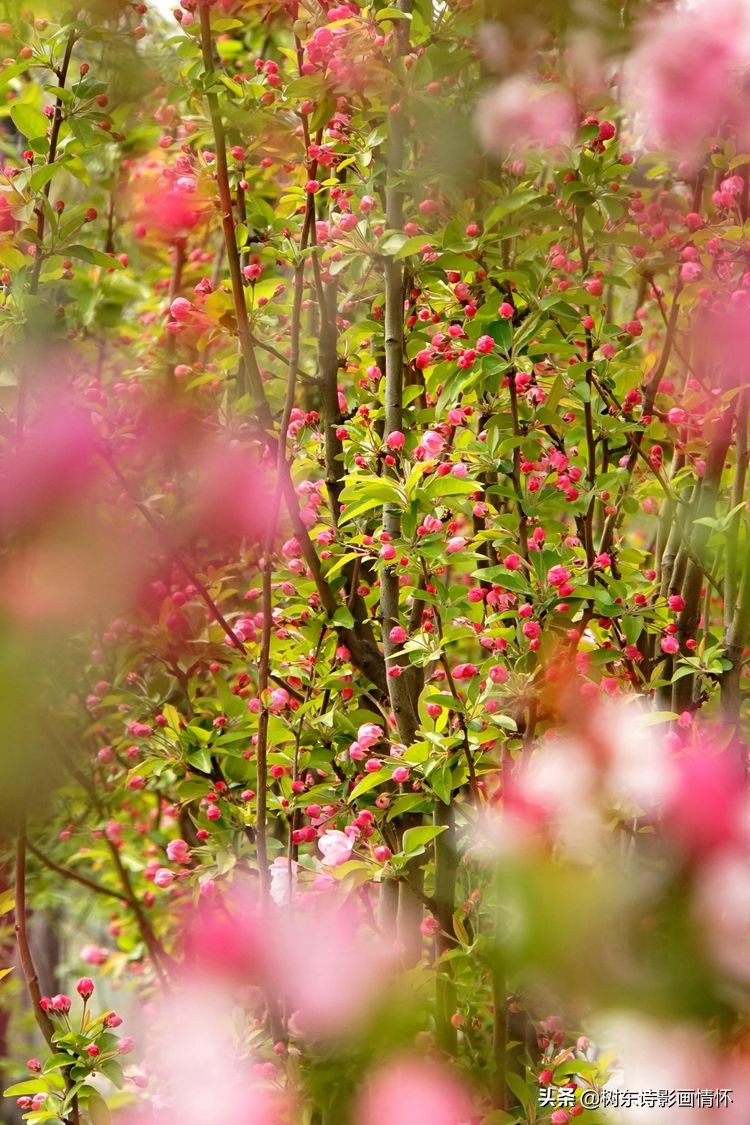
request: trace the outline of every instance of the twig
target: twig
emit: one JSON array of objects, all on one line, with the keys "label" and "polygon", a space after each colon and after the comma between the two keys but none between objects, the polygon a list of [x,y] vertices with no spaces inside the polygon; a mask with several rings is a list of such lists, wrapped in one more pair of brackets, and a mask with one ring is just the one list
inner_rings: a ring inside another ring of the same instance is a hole
[{"label": "twig", "polygon": [[107,887],[78,873],[74,870],[58,864],[45,854],[31,842],[27,840],[27,848],[43,865],[65,878],[74,881],[96,893],[117,899],[129,905],[130,901],[124,893]]}]

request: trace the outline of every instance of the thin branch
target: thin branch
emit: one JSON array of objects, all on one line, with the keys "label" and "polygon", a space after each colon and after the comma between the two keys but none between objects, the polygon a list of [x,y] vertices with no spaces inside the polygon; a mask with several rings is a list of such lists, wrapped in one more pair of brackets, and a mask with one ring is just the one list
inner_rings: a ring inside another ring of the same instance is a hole
[{"label": "thin branch", "polygon": [[[252,343],[243,282],[240,257],[237,245],[227,159],[225,132],[218,97],[210,87],[205,94],[214,137],[216,175],[220,201],[221,219],[237,324],[237,330],[245,373],[248,379],[261,426],[271,429],[272,417],[263,386],[260,370]],[[200,20],[200,37],[206,84],[212,82],[214,71],[213,44],[210,18],[211,0],[199,0]]]},{"label": "thin branch", "polygon": [[76,882],[97,894],[117,899],[129,905],[130,901],[124,893],[107,887],[71,869],[58,864],[49,857],[30,841],[27,841],[27,848],[43,865],[66,879]]}]

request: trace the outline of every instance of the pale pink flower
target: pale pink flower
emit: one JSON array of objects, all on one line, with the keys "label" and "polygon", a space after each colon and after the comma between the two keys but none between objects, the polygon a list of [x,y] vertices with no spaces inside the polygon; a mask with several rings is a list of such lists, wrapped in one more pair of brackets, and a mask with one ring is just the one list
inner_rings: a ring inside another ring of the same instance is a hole
[{"label": "pale pink flower", "polygon": [[747,982],[750,978],[750,872],[745,851],[723,851],[702,866],[696,874],[693,904],[695,923],[701,932],[707,949],[712,959],[722,972]]},{"label": "pale pink flower", "polygon": [[338,866],[350,859],[354,841],[343,832],[335,829],[328,829],[318,840],[318,847],[323,857],[323,863],[330,867]]},{"label": "pale pink flower", "polygon": [[292,919],[283,916],[274,936],[275,988],[287,997],[290,1010],[295,1013],[295,1024],[300,1034],[330,1037],[349,1034],[361,1021],[397,964],[395,950],[381,937],[375,938],[372,932],[362,927],[351,905],[341,906],[329,889],[324,898],[316,900],[311,909],[297,911]]},{"label": "pale pink flower", "polygon": [[298,864],[294,861],[290,861],[284,857],[277,857],[270,866],[270,896],[277,906],[284,906],[288,904],[290,897],[290,892],[293,896],[296,890]]},{"label": "pale pink flower", "polygon": [[420,445],[424,452],[430,457],[435,457],[439,455],[445,446],[445,440],[438,432],[431,430],[426,430],[421,439]]},{"label": "pale pink flower", "polygon": [[[259,1078],[251,1060],[239,1058],[230,1035],[233,1002],[207,979],[190,978],[182,986],[172,990],[159,1003],[159,1020],[164,1026],[159,1034],[151,1028],[153,1041],[148,1050],[149,1063],[163,1108],[156,1119],[164,1125],[204,1125],[208,1122],[230,1122],[234,1125],[279,1125],[288,1120],[288,1098],[269,1082]],[[141,1118],[137,1113],[134,1117],[125,1117],[125,1125],[140,1125],[153,1119],[150,1113]]]},{"label": "pale pink flower", "polygon": [[726,295],[714,294],[714,300],[710,308],[698,309],[693,321],[692,334],[694,361],[699,372],[714,386],[729,388],[745,385],[750,377],[750,311],[726,299]]},{"label": "pale pink flower", "polygon": [[[617,1044],[618,1072],[607,1084],[607,1088],[627,1090],[699,1088],[731,1091],[723,1107],[714,1100],[713,1108],[696,1106],[671,1107],[668,1116],[669,1125],[719,1125],[720,1121],[732,1125],[744,1125],[747,1116],[748,1082],[750,1078],[746,1061],[741,1057],[713,1050],[703,1029],[686,1023],[669,1023],[639,1015],[613,1013],[598,1020],[600,1027],[594,1029],[594,1038],[599,1042]],[[639,1105],[635,1102],[621,1116],[630,1125],[647,1125],[654,1120],[654,1109],[647,1104]]]},{"label": "pale pink flower", "polygon": [[687,158],[705,146],[706,138],[716,134],[724,124],[744,125],[747,109],[746,98],[741,89],[742,72],[750,59],[750,14],[744,0],[697,0],[693,3],[669,9],[657,18],[643,23],[641,45],[634,53],[626,69],[626,87],[631,101],[651,140],[669,145]]},{"label": "pale pink flower", "polygon": [[186,841],[182,839],[177,839],[169,842],[166,849],[167,856],[171,862],[186,865],[190,862],[190,848]]},{"label": "pale pink flower", "polygon": [[357,733],[357,741],[360,747],[364,749],[368,749],[377,743],[383,736],[383,729],[376,724],[369,722],[360,726]]},{"label": "pale pink flower", "polygon": [[289,693],[283,688],[276,688],[270,692],[269,709],[274,713],[278,713],[282,711],[288,706],[290,699]]},{"label": "pale pink flower", "polygon": [[664,833],[682,853],[696,860],[704,860],[722,851],[746,845],[748,841],[748,806],[740,755],[735,747],[717,752],[707,746],[675,756],[670,763],[670,778],[662,806],[662,824]]},{"label": "pale pink flower", "polygon": [[92,945],[85,945],[80,951],[79,957],[84,963],[94,965],[102,965],[108,960],[111,954],[106,948]]},{"label": "pale pink flower", "polygon": [[472,1111],[471,1099],[468,1092],[457,1077],[449,1069],[418,1059],[403,1058],[393,1060],[383,1065],[371,1079],[360,1098],[356,1120],[357,1125],[429,1125],[461,1125],[470,1118]]},{"label": "pale pink flower", "polygon": [[507,79],[479,100],[476,117],[480,140],[484,149],[501,158],[511,147],[528,148],[538,147],[547,148],[572,142],[577,122],[574,102],[570,95],[560,88],[552,88],[521,75]]}]

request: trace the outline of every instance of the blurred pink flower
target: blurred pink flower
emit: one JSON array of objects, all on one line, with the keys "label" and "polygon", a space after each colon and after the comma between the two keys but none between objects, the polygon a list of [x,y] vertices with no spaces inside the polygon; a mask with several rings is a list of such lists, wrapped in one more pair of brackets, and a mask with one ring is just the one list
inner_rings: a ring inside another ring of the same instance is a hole
[{"label": "blurred pink flower", "polygon": [[[714,291],[710,307],[698,308],[692,323],[693,359],[696,369],[712,387],[727,389],[745,385],[750,377],[750,310],[745,303],[735,304],[723,294]],[[747,292],[739,290],[744,296]]]},{"label": "blurred pink flower", "polygon": [[723,973],[746,982],[750,979],[750,871],[745,852],[722,851],[700,867],[695,878],[693,909],[696,924],[703,936],[703,940],[712,960]]},{"label": "blurred pink flower", "polygon": [[549,148],[559,144],[568,144],[572,139],[577,125],[575,105],[570,95],[560,88],[550,88],[534,81],[528,77],[519,75],[504,81],[481,99],[477,108],[477,126],[482,146],[495,156],[502,157],[511,147],[528,148],[538,147]]},{"label": "blurred pink flower", "polygon": [[669,145],[686,157],[695,155],[708,137],[716,134],[723,124],[732,123],[746,130],[747,100],[741,88],[741,72],[750,60],[750,13],[744,0],[697,0],[691,4],[669,9],[657,18],[648,20],[642,25],[642,43],[632,56],[626,69],[626,87],[629,99],[652,141]]},{"label": "blurred pink flower", "polygon": [[[208,981],[191,980],[186,987],[175,989],[160,999],[158,1020],[152,1027],[148,1052],[149,1068],[154,1077],[153,1087],[159,1091],[159,1112],[155,1119],[162,1125],[205,1125],[209,1122],[230,1122],[234,1125],[281,1125],[288,1120],[289,1102],[286,1094],[258,1075],[252,1059],[239,1057],[230,1035],[232,1006],[228,998],[212,988]],[[145,1125],[151,1118],[144,1113],[126,1119],[126,1125]]]},{"label": "blurred pink flower", "polygon": [[703,861],[721,850],[747,846],[750,841],[748,833],[748,801],[740,755],[735,748],[716,752],[709,746],[675,756],[671,762],[672,775],[662,805],[661,820],[664,832],[684,856]]},{"label": "blurred pink flower", "polygon": [[386,940],[376,935],[361,923],[355,908],[349,904],[342,906],[333,893],[329,891],[306,909],[297,911],[292,919],[279,917],[274,935],[275,987],[288,998],[289,1009],[294,1012],[295,1025],[302,1034],[327,1037],[347,1035],[364,1019],[396,964],[396,951]]},{"label": "blurred pink flower", "polygon": [[79,957],[84,963],[94,965],[102,965],[108,960],[111,954],[109,950],[105,948],[92,945],[85,945],[80,951]]},{"label": "blurred pink flower", "polygon": [[256,457],[249,449],[218,443],[206,447],[193,461],[197,476],[194,494],[196,503],[193,518],[194,526],[200,534],[222,544],[244,537],[257,542],[267,535],[271,512],[273,488],[268,475],[259,465]]},{"label": "blurred pink flower", "polygon": [[[303,905],[298,898],[290,910],[288,901],[263,911],[251,891],[209,906],[205,904],[185,915],[186,955],[184,985],[187,990],[207,984],[218,995],[257,985],[272,995],[285,998],[288,1010],[294,1013],[295,1032],[304,1035],[327,1036],[344,1034],[364,1016],[388,975],[396,966],[396,950],[364,924],[353,904],[341,904],[334,886],[322,894],[306,894]],[[276,862],[285,891],[289,891],[287,859],[281,856]]]},{"label": "blurred pink flower", "polygon": [[376,1072],[361,1095],[356,1118],[357,1125],[429,1125],[461,1125],[468,1122],[473,1111],[469,1093],[459,1080],[446,1068],[417,1059],[402,1058],[389,1061]]},{"label": "blurred pink flower", "polygon": [[184,238],[210,211],[210,201],[200,188],[195,168],[184,154],[176,158],[173,165],[167,164],[161,155],[147,156],[131,170],[129,179],[130,217],[136,224],[136,235],[171,242]]},{"label": "blurred pink flower", "polygon": [[53,396],[45,403],[35,419],[29,424],[20,445],[4,457],[0,474],[0,530],[2,534],[17,533],[27,534],[42,522],[59,518],[62,511],[78,504],[83,491],[93,486],[103,469],[96,457],[94,432],[89,416],[81,410],[72,409]]}]

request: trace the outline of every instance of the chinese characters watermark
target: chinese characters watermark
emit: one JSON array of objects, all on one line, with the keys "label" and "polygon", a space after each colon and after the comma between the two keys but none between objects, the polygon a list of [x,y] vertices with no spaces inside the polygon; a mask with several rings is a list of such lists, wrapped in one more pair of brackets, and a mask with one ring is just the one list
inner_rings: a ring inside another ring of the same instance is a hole
[{"label": "chinese characters watermark", "polygon": [[732,1089],[655,1089],[638,1091],[623,1089],[589,1089],[577,1090],[572,1087],[560,1087],[546,1086],[539,1089],[539,1107],[570,1108],[578,1102],[584,1109],[609,1108],[618,1108],[622,1109],[639,1107],[656,1108],[728,1108],[733,1102]]}]

